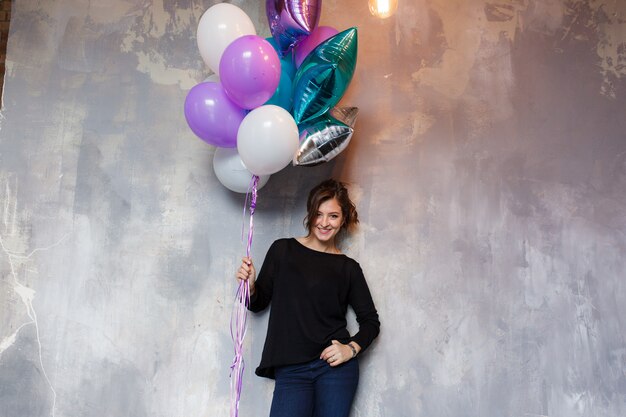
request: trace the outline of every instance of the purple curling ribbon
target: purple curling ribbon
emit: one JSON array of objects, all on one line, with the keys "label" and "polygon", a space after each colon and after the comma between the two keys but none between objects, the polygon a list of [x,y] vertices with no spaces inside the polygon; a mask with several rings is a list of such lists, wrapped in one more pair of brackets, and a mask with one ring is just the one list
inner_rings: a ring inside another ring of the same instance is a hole
[{"label": "purple curling ribbon", "polygon": [[[236,293],[234,307],[231,316],[230,329],[233,342],[235,355],[230,368],[231,372],[230,376],[231,380],[231,406],[230,417],[238,417],[239,409],[239,403],[242,389],[243,375],[245,364],[243,356],[243,344],[247,328],[247,318],[248,308],[250,301],[250,291],[249,280],[240,282]],[[248,198],[250,198],[249,213],[250,212],[247,244],[246,249],[246,256],[250,258],[254,228],[254,214],[256,206],[259,176],[254,175],[252,178],[250,188],[244,204],[244,213],[247,206]]]}]

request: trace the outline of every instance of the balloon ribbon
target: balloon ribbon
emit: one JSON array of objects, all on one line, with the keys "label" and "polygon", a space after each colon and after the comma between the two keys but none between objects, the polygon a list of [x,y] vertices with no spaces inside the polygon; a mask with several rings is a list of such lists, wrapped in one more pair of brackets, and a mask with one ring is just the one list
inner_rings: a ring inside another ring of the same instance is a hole
[{"label": "balloon ribbon", "polygon": [[[247,319],[248,307],[250,303],[250,289],[248,280],[240,281],[236,294],[234,306],[231,316],[230,329],[233,342],[235,355],[232,363],[230,367],[231,371],[230,375],[231,381],[230,391],[231,395],[231,404],[230,417],[238,417],[239,409],[239,404],[242,388],[243,374],[245,366],[243,355],[243,343],[247,328]],[[250,189],[246,197],[246,201],[244,205],[244,211],[248,201],[248,196],[250,199],[249,214],[250,212],[247,244],[246,249],[246,256],[250,257],[254,228],[254,214],[256,206],[259,176],[254,175],[251,181]]]}]

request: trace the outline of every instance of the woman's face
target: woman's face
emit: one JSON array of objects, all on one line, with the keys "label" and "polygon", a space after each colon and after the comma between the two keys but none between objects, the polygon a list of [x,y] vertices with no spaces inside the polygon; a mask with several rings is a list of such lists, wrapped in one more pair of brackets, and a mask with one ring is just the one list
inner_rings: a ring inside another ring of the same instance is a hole
[{"label": "woman's face", "polygon": [[325,201],[321,203],[318,210],[313,223],[312,236],[322,243],[330,243],[334,242],[335,237],[339,231],[343,223],[343,217],[341,207],[336,199],[334,198]]}]

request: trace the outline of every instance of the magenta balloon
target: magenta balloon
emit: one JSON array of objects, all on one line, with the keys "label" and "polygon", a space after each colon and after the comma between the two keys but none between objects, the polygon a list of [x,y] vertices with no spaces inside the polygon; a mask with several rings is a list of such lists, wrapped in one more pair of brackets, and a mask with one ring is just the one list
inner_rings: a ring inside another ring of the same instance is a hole
[{"label": "magenta balloon", "polygon": [[279,84],[281,71],[280,61],[277,53],[270,43],[261,37],[254,35],[246,35],[238,38],[227,46],[220,61],[220,68],[219,73],[222,84],[226,93],[233,102],[245,109],[253,109],[265,103],[271,98]]},{"label": "magenta balloon", "polygon": [[184,112],[188,125],[196,135],[209,144],[221,147],[233,148],[237,146],[237,134],[239,127],[247,112],[231,101],[226,94],[220,83],[210,82],[203,82],[193,87],[187,95],[184,105]]},{"label": "magenta balloon", "polygon": [[338,30],[328,26],[319,26],[312,31],[310,35],[309,35],[298,43],[295,49],[295,63],[297,69],[304,60],[308,54],[320,44],[338,33]]}]

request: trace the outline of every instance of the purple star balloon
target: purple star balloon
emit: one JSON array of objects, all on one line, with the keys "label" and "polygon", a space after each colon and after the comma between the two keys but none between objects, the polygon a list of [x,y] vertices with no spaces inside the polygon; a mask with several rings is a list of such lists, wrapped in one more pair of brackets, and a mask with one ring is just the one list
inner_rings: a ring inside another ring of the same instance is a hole
[{"label": "purple star balloon", "polygon": [[287,54],[300,40],[308,35],[317,27],[321,12],[321,0],[266,0],[266,11],[272,35],[279,47],[279,53],[281,57]]}]

